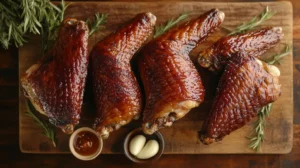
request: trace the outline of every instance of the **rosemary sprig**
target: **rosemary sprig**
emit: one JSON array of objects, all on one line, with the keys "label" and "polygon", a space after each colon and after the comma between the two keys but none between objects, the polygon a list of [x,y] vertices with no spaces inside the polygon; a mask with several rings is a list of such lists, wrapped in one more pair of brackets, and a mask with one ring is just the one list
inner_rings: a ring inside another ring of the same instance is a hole
[{"label": "rosemary sprig", "polygon": [[38,7],[45,8],[46,3],[42,1],[31,1],[23,0],[20,5],[23,10],[21,17],[24,18],[24,22],[22,23],[23,31],[23,32],[27,32],[28,31],[34,34],[40,34],[40,32],[39,30],[42,26],[41,21],[45,15]]},{"label": "rosemary sprig", "polygon": [[164,25],[157,26],[155,27],[155,31],[154,38],[155,38],[162,34],[174,26],[181,21],[187,18],[189,15],[188,13],[184,13],[182,14],[176,19],[175,20],[173,19],[168,20],[166,24]]},{"label": "rosemary sprig", "polygon": [[43,26],[41,30],[42,34],[41,32],[42,39],[41,37],[42,43],[42,53],[44,54],[53,44],[57,36],[57,32],[60,25],[64,18],[64,15],[65,11],[70,4],[65,4],[64,0],[62,0],[60,5],[57,6],[53,4],[50,1],[51,10],[49,10],[48,16],[44,22]]},{"label": "rosemary sprig", "polygon": [[[268,117],[272,108],[272,103],[269,103],[269,104],[263,107],[258,113],[258,118],[254,125],[254,129],[255,128],[250,134],[250,137],[248,137],[250,140],[249,148],[253,149],[257,151],[260,150],[261,146],[261,144],[264,140],[264,134],[265,122],[265,118]],[[255,134],[252,138],[251,135],[255,133]]]},{"label": "rosemary sprig", "polygon": [[[46,23],[48,30],[53,30],[57,26],[57,22],[62,19],[56,16],[62,13],[62,15],[64,10],[60,11],[57,7],[50,2],[50,0],[18,0],[18,3],[14,0],[6,0],[0,2],[0,42],[3,48],[6,49],[13,43],[17,47],[22,46],[25,41],[26,43],[26,38],[28,33],[39,34],[43,31],[45,32],[47,30],[42,30]],[[62,5],[64,5],[64,1],[62,0]]]},{"label": "rosemary sprig", "polygon": [[[252,137],[248,137],[250,140],[249,148],[253,149],[257,151],[261,148],[261,145],[264,140],[265,119],[265,118],[269,116],[272,107],[272,103],[269,103],[269,104],[263,107],[258,113],[258,118],[254,125],[254,130],[249,134],[253,136]],[[275,64],[276,63],[280,64],[280,61],[282,58],[290,53],[292,49],[292,47],[288,45],[287,44],[284,50],[284,51],[278,54],[274,55],[272,60],[266,61],[265,62],[271,65]],[[255,132],[255,136],[254,134]]]},{"label": "rosemary sprig", "polygon": [[61,3],[57,6],[53,4],[50,1],[50,4],[52,7],[53,8],[52,13],[49,14],[50,17],[47,18],[46,23],[44,26],[45,28],[48,32],[48,39],[53,40],[56,38],[58,29],[60,25],[64,18],[65,11],[70,4],[71,3],[65,4],[64,0],[61,0]]},{"label": "rosemary sprig", "polygon": [[263,12],[259,15],[256,16],[247,22],[244,23],[239,26],[234,30],[233,30],[227,35],[233,35],[241,33],[245,33],[243,32],[250,30],[259,25],[265,21],[273,17],[276,13],[277,12],[270,11],[268,5]]},{"label": "rosemary sprig", "polygon": [[18,10],[19,12],[19,5],[18,3],[13,1],[14,0],[8,0],[6,1],[1,1],[0,4],[0,31],[0,40],[1,44],[4,49],[8,49],[9,45],[13,42],[14,43],[16,47],[22,46],[25,41],[25,39],[22,27],[19,23],[20,17],[17,12]]},{"label": "rosemary sprig", "polygon": [[100,29],[102,25],[106,23],[107,19],[108,14],[107,16],[107,14],[102,14],[96,13],[95,15],[95,19],[92,21],[91,19],[87,19],[87,21],[86,22],[89,28],[90,32],[89,31],[89,36],[90,36],[96,31]]},{"label": "rosemary sprig", "polygon": [[273,64],[278,63],[280,66],[280,60],[284,57],[288,55],[289,55],[292,50],[292,46],[290,46],[286,44],[286,46],[284,50],[280,53],[275,55],[273,55],[273,59],[268,61],[264,61],[271,65],[275,65]]},{"label": "rosemary sprig", "polygon": [[37,125],[44,130],[43,135],[50,139],[51,140],[54,147],[56,147],[56,135],[55,128],[47,121],[42,120],[37,117],[31,110],[28,99],[26,102],[26,106],[27,110],[26,115],[32,118]]}]

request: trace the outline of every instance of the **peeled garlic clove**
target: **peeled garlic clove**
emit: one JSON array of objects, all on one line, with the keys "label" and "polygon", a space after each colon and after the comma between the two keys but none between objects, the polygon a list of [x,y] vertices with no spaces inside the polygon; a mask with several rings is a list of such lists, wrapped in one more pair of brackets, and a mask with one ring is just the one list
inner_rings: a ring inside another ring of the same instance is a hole
[{"label": "peeled garlic clove", "polygon": [[142,159],[146,159],[150,158],[154,156],[158,153],[159,149],[159,145],[157,141],[155,140],[149,140],[146,144],[144,148],[136,155],[137,158]]},{"label": "peeled garlic clove", "polygon": [[280,71],[277,67],[272,65],[268,65],[268,71],[272,76],[279,77],[280,75]]},{"label": "peeled garlic clove", "polygon": [[267,64],[262,62],[263,61],[261,61],[257,59],[256,58],[256,62],[261,66],[270,74],[275,77],[279,77],[280,75],[280,71],[276,66]]},{"label": "peeled garlic clove", "polygon": [[134,137],[131,141],[129,145],[129,150],[131,154],[135,156],[141,151],[144,146],[146,142],[146,138],[142,135],[138,135]]}]

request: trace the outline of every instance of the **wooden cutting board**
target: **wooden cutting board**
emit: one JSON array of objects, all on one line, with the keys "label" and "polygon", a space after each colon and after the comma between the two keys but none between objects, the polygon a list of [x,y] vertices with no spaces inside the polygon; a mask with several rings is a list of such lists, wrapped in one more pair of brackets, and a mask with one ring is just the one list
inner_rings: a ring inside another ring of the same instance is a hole
[{"label": "wooden cutting board", "polygon": [[[109,14],[107,25],[89,39],[89,49],[97,42],[140,12],[151,12],[157,16],[157,24],[163,23],[167,20],[175,17],[184,12],[191,12],[189,19],[198,16],[212,8],[218,8],[226,14],[225,20],[222,26],[229,28],[233,28],[245,21],[262,12],[265,7],[269,6],[271,10],[278,12],[271,20],[262,23],[261,27],[272,26],[281,26],[285,35],[281,43],[292,45],[292,37],[293,15],[291,2],[245,3],[226,3],[182,2],[84,2],[72,2],[66,12],[66,17],[73,17],[84,20],[92,16],[97,12]],[[251,131],[253,126],[251,122],[242,128],[225,137],[223,141],[206,146],[199,142],[197,138],[197,133],[200,129],[205,115],[209,112],[212,102],[218,77],[214,76],[205,70],[198,67],[206,89],[206,100],[198,108],[194,109],[185,117],[177,122],[170,128],[163,129],[160,131],[163,135],[165,140],[165,154],[202,154],[206,153],[213,154],[244,153],[257,153],[248,148],[249,141],[246,137]],[[281,71],[280,79],[282,86],[282,95],[274,104],[271,114],[267,121],[265,132],[265,141],[262,147],[262,153],[286,153],[291,152],[293,136],[293,61],[292,53],[281,61],[282,64],[278,66]],[[21,151],[27,153],[69,153],[68,143],[69,135],[65,135],[61,131],[57,129],[57,133],[58,143],[56,148],[53,147],[50,141],[41,134],[42,130],[26,115],[25,99],[20,88],[19,103],[19,111],[20,133],[19,139]],[[21,77],[27,69],[41,57],[40,50],[40,42],[38,38],[33,38],[19,50],[19,73]],[[123,153],[123,141],[127,133],[131,130],[140,126],[140,121],[135,121],[113,133],[104,143],[103,153],[108,154]],[[91,126],[95,114],[95,110],[90,93],[90,88],[87,88],[85,95],[81,123],[78,127],[87,126]],[[194,61],[197,52],[207,47],[227,32],[221,28],[212,35],[205,43],[201,45],[190,54]],[[280,44],[265,54],[263,58],[267,58],[283,50],[284,45]]]}]

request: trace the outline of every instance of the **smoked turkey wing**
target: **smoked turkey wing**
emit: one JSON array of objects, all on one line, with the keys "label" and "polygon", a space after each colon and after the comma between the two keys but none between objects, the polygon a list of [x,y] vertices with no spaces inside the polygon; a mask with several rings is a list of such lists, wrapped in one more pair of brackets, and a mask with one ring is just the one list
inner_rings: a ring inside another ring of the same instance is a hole
[{"label": "smoked turkey wing", "polygon": [[209,144],[215,141],[219,141],[223,139],[223,137],[242,127],[254,117],[257,116],[258,110],[270,103],[275,101],[279,98],[281,91],[279,81],[280,72],[277,67],[264,63],[251,56],[246,56],[242,54],[238,54],[238,55],[229,60],[218,86],[216,98],[213,103],[212,109],[205,120],[202,129],[199,133],[200,140],[205,144]]},{"label": "smoked turkey wing", "polygon": [[152,13],[143,13],[137,15],[135,18],[115,32],[96,44],[91,53],[91,58],[94,94],[97,111],[97,117],[94,126],[97,131],[104,137],[108,137],[110,132],[118,129],[122,126],[130,122],[134,118],[139,118],[142,106],[142,101],[140,89],[137,81],[132,71],[130,64],[131,58],[147,39],[149,35],[153,32],[156,18]]},{"label": "smoked turkey wing", "polygon": [[210,47],[200,53],[198,59],[199,64],[203,67],[208,69],[212,71],[216,71],[223,70],[224,66],[226,65],[228,60],[234,55],[235,55],[239,52],[243,52],[248,55],[255,57],[259,57],[269,49],[275,46],[283,37],[282,28],[280,27],[273,27],[271,28],[266,28],[247,33],[238,35],[230,36],[226,36],[220,39]]},{"label": "smoked turkey wing", "polygon": [[186,115],[191,109],[198,106],[204,100],[204,90],[201,79],[195,67],[189,57],[189,52],[197,46],[201,42],[221,24],[225,16],[224,13],[216,9],[213,9],[208,12],[176,28],[174,28],[153,40],[144,47],[141,52],[141,56],[139,60],[139,69],[146,97],[146,103],[143,115],[143,131],[147,134],[151,134],[163,127],[171,126],[174,121],[179,119]]},{"label": "smoked turkey wing", "polygon": [[24,90],[25,94],[30,100],[36,109],[39,112],[49,117],[49,121],[54,125],[61,128],[64,132],[68,134],[72,133],[75,125],[79,123],[83,97],[83,94],[86,80],[88,63],[88,28],[85,22],[74,19],[65,19],[62,23],[59,30],[56,42],[53,46],[37,64],[32,65],[21,79],[21,84]]}]

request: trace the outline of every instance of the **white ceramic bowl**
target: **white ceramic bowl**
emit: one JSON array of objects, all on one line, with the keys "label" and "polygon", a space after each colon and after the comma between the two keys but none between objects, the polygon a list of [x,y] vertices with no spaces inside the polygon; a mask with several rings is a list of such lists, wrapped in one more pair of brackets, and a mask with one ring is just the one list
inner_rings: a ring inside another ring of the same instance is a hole
[{"label": "white ceramic bowl", "polygon": [[[103,143],[102,139],[98,133],[92,129],[87,127],[84,127],[77,129],[71,136],[69,140],[69,147],[72,154],[77,158],[81,160],[82,160],[86,161],[94,159],[101,153],[103,145]],[[79,132],[81,132],[82,131],[87,131],[92,133],[98,137],[99,143],[99,147],[98,149],[94,154],[85,156],[78,153],[76,151],[74,148],[74,140],[76,136]]]}]

